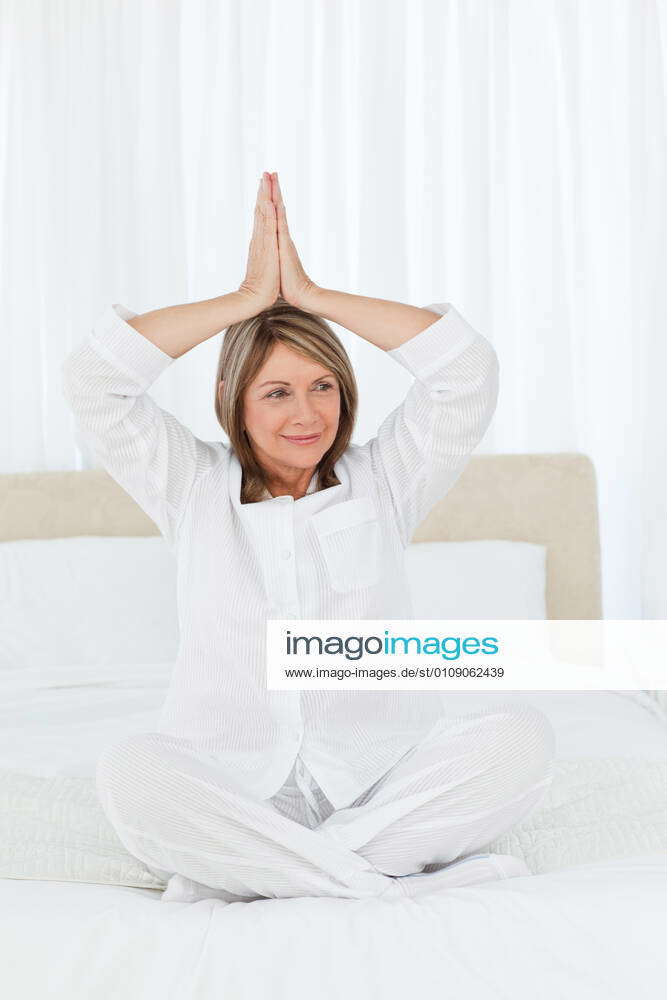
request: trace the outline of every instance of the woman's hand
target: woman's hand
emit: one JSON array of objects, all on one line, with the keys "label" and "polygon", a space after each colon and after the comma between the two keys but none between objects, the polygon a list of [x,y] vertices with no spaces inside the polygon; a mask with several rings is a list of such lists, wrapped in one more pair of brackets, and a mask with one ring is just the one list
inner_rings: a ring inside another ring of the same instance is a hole
[{"label": "woman's hand", "polygon": [[311,309],[318,287],[306,274],[300,260],[294,243],[289,232],[284,204],[279,184],[277,173],[271,175],[272,187],[272,198],[276,208],[277,216],[278,245],[280,273],[280,293],[287,302],[295,307],[307,310]]},{"label": "woman's hand", "polygon": [[246,276],[238,290],[241,295],[248,298],[254,315],[274,305],[280,291],[280,270],[278,248],[276,208],[271,196],[271,174],[264,172],[260,181],[254,213],[254,226],[248,254]]}]

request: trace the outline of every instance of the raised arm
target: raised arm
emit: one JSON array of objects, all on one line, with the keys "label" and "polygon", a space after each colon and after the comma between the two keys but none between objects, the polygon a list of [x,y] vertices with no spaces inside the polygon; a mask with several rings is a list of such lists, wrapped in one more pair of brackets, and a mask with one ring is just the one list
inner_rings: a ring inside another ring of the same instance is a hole
[{"label": "raised arm", "polygon": [[439,319],[440,313],[434,311],[434,307],[418,307],[396,301],[358,295],[313,285],[303,301],[302,308],[315,313],[355,333],[376,346],[386,351],[395,350]]},{"label": "raised arm", "polygon": [[449,302],[421,308],[398,302],[346,293],[318,286],[305,272],[289,230],[284,202],[276,173],[270,182],[277,213],[282,295],[292,304],[315,313],[350,330],[384,350],[416,377],[403,402],[385,418],[376,436],[358,450],[366,451],[378,482],[382,483],[392,502],[402,543],[406,548],[418,526],[438,500],[445,495],[458,478],[491,421],[497,403],[499,365],[495,349]]},{"label": "raised arm", "polygon": [[319,315],[349,329],[370,342],[387,351],[397,348],[438,319],[439,314],[428,309],[394,301],[347,293],[318,286],[306,273],[289,230],[285,205],[277,173],[271,174],[271,196],[276,208],[280,267],[281,292],[286,301],[299,308]]},{"label": "raised arm", "polygon": [[253,228],[248,253],[245,277],[236,291],[217,297],[197,302],[170,306],[133,316],[129,323],[141,334],[174,360],[194,347],[232,324],[252,317],[275,303],[280,288],[276,212],[272,201],[269,176],[266,172],[260,180],[254,212]]},{"label": "raised arm", "polygon": [[383,349],[416,378],[402,403],[383,420],[377,435],[364,445],[377,477],[391,497],[403,546],[408,546],[420,522],[457,481],[477,444],[481,441],[496,409],[499,383],[499,363],[494,347],[449,303],[440,303],[421,308],[319,288],[311,295],[308,308],[357,333]]},{"label": "raised arm", "polygon": [[147,393],[148,388],[175,359],[131,326],[138,315],[120,304],[109,305],[97,320],[87,338],[69,354],[62,365],[62,384],[64,395],[74,415],[77,427],[98,461],[152,519],[170,545],[174,545],[182,516],[193,485],[199,474],[219,458],[221,445],[200,441],[170,413],[159,407]]},{"label": "raised arm", "polygon": [[499,368],[497,355],[491,343],[471,326],[451,303],[431,304],[427,309],[441,315],[437,321],[387,353],[416,377],[404,401],[384,419],[376,436],[364,445],[377,475],[390,494],[403,547],[409,545],[417,528],[432,508],[451,488],[464,470],[474,449],[483,437],[495,411],[498,396]]},{"label": "raised arm", "polygon": [[140,315],[119,304],[110,305],[96,321],[90,333],[66,358],[62,367],[62,390],[73,412],[80,432],[89,442],[97,460],[154,521],[168,542],[174,546],[187,503],[198,476],[220,458],[222,443],[200,441],[170,413],[159,407],[147,393],[148,388],[175,359],[230,325],[256,315],[275,301],[279,287],[275,211],[270,200],[270,185],[265,178],[260,182],[246,275],[238,290],[212,299],[154,310]]}]

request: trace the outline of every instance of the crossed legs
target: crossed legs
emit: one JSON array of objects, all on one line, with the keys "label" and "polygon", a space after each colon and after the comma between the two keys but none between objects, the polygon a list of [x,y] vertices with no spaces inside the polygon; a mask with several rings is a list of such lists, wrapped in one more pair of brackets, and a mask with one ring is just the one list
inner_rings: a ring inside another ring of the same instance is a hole
[{"label": "crossed legs", "polygon": [[333,813],[320,827],[320,832],[369,860],[377,870],[393,876],[434,869],[481,849],[534,811],[552,780],[556,737],[546,715],[527,704],[501,707],[477,714],[439,720],[413,750],[349,807]]},{"label": "crossed legs", "polygon": [[356,898],[393,894],[394,876],[436,868],[481,848],[534,810],[552,779],[555,736],[545,715],[530,705],[504,705],[483,713],[440,720],[411,751],[348,808],[323,812],[323,822],[312,829],[280,813],[271,802],[249,798],[216,764],[201,757],[188,741],[157,733],[138,734],[106,748],[97,765],[97,787],[102,807],[126,849],[164,879],[175,873],[231,896],[249,899],[323,895]]}]

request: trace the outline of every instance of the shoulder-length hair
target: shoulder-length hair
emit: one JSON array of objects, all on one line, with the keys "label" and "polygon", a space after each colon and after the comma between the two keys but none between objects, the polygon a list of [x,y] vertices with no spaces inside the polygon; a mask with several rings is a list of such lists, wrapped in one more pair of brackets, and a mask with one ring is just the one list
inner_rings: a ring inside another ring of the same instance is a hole
[{"label": "shoulder-length hair", "polygon": [[322,457],[318,466],[317,491],[339,484],[333,467],[349,445],[357,412],[358,392],[352,365],[342,342],[323,318],[290,305],[280,296],[273,305],[252,318],[230,325],[225,332],[218,361],[215,385],[215,411],[219,423],[229,438],[243,471],[240,499],[242,503],[259,502],[267,485],[264,471],[255,457],[243,424],[243,397],[246,389],[260,370],[276,342],[281,342],[299,354],[319,363],[337,376],[340,392],[340,417],[336,436],[332,445]]}]

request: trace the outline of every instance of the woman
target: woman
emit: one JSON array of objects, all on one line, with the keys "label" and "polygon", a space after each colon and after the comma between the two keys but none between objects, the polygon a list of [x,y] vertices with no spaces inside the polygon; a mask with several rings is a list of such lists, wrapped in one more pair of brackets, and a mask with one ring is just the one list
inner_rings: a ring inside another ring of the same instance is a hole
[{"label": "woman", "polygon": [[[137,314],[111,305],[65,363],[64,384],[67,398],[100,463],[153,519],[177,556],[180,648],[158,727],[106,748],[97,765],[97,786],[102,806],[126,848],[168,883],[165,901],[216,896],[223,900],[312,895],[417,895],[443,887],[530,873],[524,864],[504,855],[472,854],[533,810],[551,780],[555,737],[544,715],[529,705],[505,705],[474,715],[445,719],[437,693],[403,691],[266,691],[266,618],[404,618],[412,616],[403,553],[420,521],[458,478],[496,409],[498,366],[494,348],[448,303],[424,309],[317,287],[305,274],[289,232],[277,175],[264,174],[259,186],[245,279],[237,290],[210,300]],[[231,443],[201,441],[145,394],[150,385],[175,359],[225,328],[215,387],[216,414]],[[355,377],[343,345],[325,320],[335,321],[386,352],[416,377],[403,403],[383,421],[377,436],[362,446],[350,444],[357,404]]]}]

